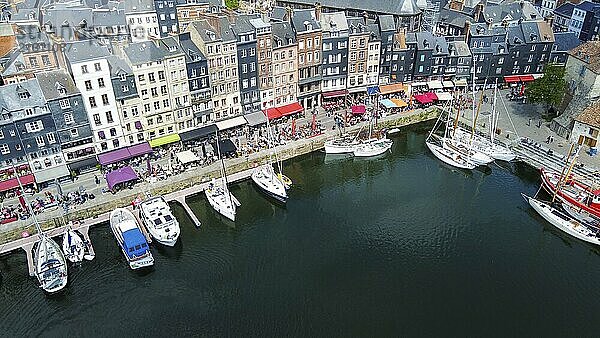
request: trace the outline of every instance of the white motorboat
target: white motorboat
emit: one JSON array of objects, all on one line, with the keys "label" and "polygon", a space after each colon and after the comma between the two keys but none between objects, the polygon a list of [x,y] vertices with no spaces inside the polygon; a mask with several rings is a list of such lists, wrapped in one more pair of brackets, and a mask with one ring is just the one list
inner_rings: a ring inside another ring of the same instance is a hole
[{"label": "white motorboat", "polygon": [[326,141],[324,145],[326,154],[338,154],[353,153],[356,147],[359,143],[355,139],[351,138],[338,138]]},{"label": "white motorboat", "polygon": [[355,147],[353,153],[355,157],[371,157],[381,155],[385,153],[390,150],[393,144],[392,140],[385,138],[379,139],[370,139],[362,142]]},{"label": "white motorboat", "polygon": [[147,199],[139,204],[140,212],[140,218],[150,235],[158,242],[164,245],[171,246],[175,246],[180,234],[180,227],[178,222],[172,213],[168,204],[161,195]]},{"label": "white motorboat", "polygon": [[387,132],[388,135],[392,135],[396,134],[400,132],[400,129],[398,128],[391,128],[393,129],[389,129]]},{"label": "white motorboat", "polygon": [[36,270],[36,275],[42,289],[48,293],[55,293],[61,290],[67,285],[68,277],[66,259],[57,243],[45,234],[41,233],[40,236],[41,237],[40,241],[37,245],[34,256],[34,262]]},{"label": "white motorboat", "polygon": [[124,208],[117,208],[111,212],[109,218],[111,229],[123,253],[129,264],[131,269],[137,269],[154,265],[154,260],[145,237],[142,232],[133,214],[128,210]]},{"label": "white motorboat", "polygon": [[[467,158],[463,157],[463,155],[448,148],[443,147],[439,144],[435,144],[432,140],[426,140],[426,145],[435,156],[443,162],[450,165],[458,168],[467,169],[475,169],[478,165]],[[431,135],[434,137],[439,137],[436,135]]]},{"label": "white motorboat", "polygon": [[75,231],[69,227],[63,235],[62,243],[62,247],[64,254],[68,261],[75,263],[83,261],[86,249],[86,246],[80,235]]},{"label": "white motorboat", "polygon": [[285,203],[288,197],[287,192],[286,186],[282,179],[275,172],[275,171],[270,163],[259,166],[253,170],[251,177],[253,181],[259,188],[263,193],[272,198],[280,202]]},{"label": "white motorboat", "polygon": [[541,201],[535,198],[522,194],[523,197],[535,211],[547,221],[560,230],[580,240],[593,244],[600,245],[600,237],[597,230],[574,218],[570,215],[555,207],[550,202]]},{"label": "white motorboat", "polygon": [[218,182],[214,179],[204,191],[208,201],[212,208],[220,214],[229,219],[235,221],[237,207],[241,205],[241,204],[229,190],[226,186],[225,180],[222,178]]}]

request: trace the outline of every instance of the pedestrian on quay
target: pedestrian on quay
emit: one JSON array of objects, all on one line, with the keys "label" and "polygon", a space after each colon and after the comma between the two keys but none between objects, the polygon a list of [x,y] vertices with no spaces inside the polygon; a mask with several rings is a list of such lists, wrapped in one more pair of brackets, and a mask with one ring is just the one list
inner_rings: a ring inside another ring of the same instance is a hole
[{"label": "pedestrian on quay", "polygon": [[531,126],[531,118],[529,118],[528,121],[527,125],[530,126]]},{"label": "pedestrian on quay", "polygon": [[548,136],[546,139],[546,143],[549,144],[550,142],[551,136]]},{"label": "pedestrian on quay", "polygon": [[100,184],[100,180],[98,176],[96,175],[94,176],[95,182],[95,184],[98,185]]}]

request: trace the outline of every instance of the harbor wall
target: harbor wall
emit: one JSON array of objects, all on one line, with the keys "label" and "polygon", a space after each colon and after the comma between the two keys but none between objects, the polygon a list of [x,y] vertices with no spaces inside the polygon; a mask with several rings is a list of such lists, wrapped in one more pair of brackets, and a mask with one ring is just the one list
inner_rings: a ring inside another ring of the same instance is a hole
[{"label": "harbor wall", "polygon": [[[62,226],[71,220],[93,219],[118,207],[128,206],[141,193],[149,192],[153,195],[164,195],[190,187],[208,181],[219,176],[221,170],[217,162],[206,167],[194,168],[178,175],[172,176],[167,181],[160,181],[154,184],[143,183],[138,187],[131,189],[131,193],[119,192],[119,195],[108,201],[85,208],[73,210],[62,217],[41,221],[42,229],[48,230]],[[432,120],[437,118],[439,110],[436,106],[425,110],[420,110],[386,116],[380,119],[376,125],[377,129],[408,126]],[[282,160],[286,160],[322,149],[327,138],[330,134],[323,134],[310,138],[289,142],[285,145],[277,147],[278,157]],[[249,169],[268,160],[269,154],[266,150],[246,156],[226,160],[227,173],[231,174]],[[22,233],[25,231],[31,234],[35,233],[35,225],[28,226],[0,233],[0,245],[22,238]],[[352,133],[357,131],[361,128],[360,124],[346,128],[346,132]]]}]

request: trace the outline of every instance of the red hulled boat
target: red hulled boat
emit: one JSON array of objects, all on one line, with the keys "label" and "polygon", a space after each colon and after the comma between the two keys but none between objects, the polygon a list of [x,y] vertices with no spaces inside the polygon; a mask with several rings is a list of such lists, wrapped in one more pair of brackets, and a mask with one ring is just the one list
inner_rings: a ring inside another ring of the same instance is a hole
[{"label": "red hulled boat", "polygon": [[579,209],[586,211],[592,215],[600,218],[600,189],[596,189],[591,185],[576,179],[571,175],[560,185],[560,188],[557,192],[557,185],[561,178],[561,174],[560,173],[548,171],[541,169],[541,173],[542,185],[547,192],[553,195],[556,193],[556,195],[563,203],[567,203]]}]

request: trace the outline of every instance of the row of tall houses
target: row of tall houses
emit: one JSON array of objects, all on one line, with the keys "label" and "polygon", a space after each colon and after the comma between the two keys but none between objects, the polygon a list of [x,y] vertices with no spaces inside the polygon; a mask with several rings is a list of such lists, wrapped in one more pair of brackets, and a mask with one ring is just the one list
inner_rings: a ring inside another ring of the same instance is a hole
[{"label": "row of tall houses", "polygon": [[[58,179],[74,171],[97,164],[98,156],[121,151],[136,152],[144,146],[151,147],[193,137],[204,127],[227,121],[232,126],[246,115],[260,114],[273,108],[311,110],[330,101],[362,99],[371,88],[408,82],[451,81],[465,85],[474,75],[477,81],[506,81],[510,78],[529,79],[540,75],[548,62],[567,63],[567,51],[576,46],[573,32],[554,33],[549,22],[533,14],[528,5],[513,3],[468,9],[471,4],[451,2],[447,11],[469,19],[448,22],[437,27],[438,32],[445,29],[447,37],[419,30],[423,4],[410,0],[385,5],[379,2],[322,2],[316,6],[290,1],[274,8],[269,15],[233,13],[218,2],[185,0],[164,1],[136,0],[87,3],[69,0],[37,7],[35,0],[27,0],[11,7],[9,24],[0,24],[0,38],[5,48],[0,56],[0,136],[1,170],[25,165],[39,184]],[[499,19],[510,9],[514,15],[511,20]]]},{"label": "row of tall houses", "polygon": [[554,17],[554,22],[553,27],[556,32],[573,32],[579,40],[584,41],[597,40],[600,36],[600,3],[597,3],[589,1],[583,1],[579,3],[565,2],[554,8],[552,12]]}]

